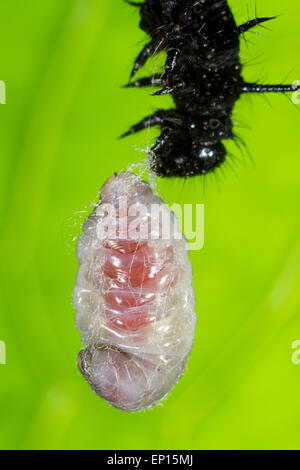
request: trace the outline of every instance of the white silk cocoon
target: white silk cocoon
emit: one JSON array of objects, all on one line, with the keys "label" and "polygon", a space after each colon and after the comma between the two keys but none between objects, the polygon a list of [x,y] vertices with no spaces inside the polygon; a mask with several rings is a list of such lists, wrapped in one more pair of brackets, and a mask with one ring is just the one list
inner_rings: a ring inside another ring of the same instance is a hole
[{"label": "white silk cocoon", "polygon": [[[99,204],[85,222],[77,247],[77,255],[80,263],[73,296],[76,313],[76,324],[86,348],[79,353],[78,364],[80,371],[95,392],[115,407],[127,411],[135,411],[150,407],[162,399],[177,382],[185,369],[187,360],[192,348],[196,323],[194,292],[192,286],[192,269],[188,257],[187,241],[177,230],[177,219],[160,198],[155,196],[147,183],[131,173],[118,173],[109,178],[102,188]],[[138,209],[140,217],[138,226],[134,214]]]}]

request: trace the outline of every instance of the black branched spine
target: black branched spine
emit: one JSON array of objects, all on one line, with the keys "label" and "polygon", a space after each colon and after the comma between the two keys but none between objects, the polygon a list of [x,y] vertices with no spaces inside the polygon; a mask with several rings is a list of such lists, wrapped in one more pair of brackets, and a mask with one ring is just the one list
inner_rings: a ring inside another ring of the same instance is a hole
[{"label": "black branched spine", "polygon": [[[141,17],[140,27],[149,35],[150,39],[137,57],[127,86],[134,87],[151,86],[162,87],[155,95],[171,94],[175,104],[175,109],[157,111],[132,127],[124,136],[132,134],[151,126],[160,126],[161,133],[151,151],[152,155],[151,164],[154,171],[161,176],[175,176],[188,177],[212,171],[225,161],[226,150],[222,141],[228,139],[234,139],[233,128],[231,117],[234,105],[242,93],[255,92],[273,92],[292,91],[292,86],[251,84],[244,82],[241,75],[242,66],[239,59],[240,47],[240,37],[250,29],[275,18],[276,17],[256,17],[238,27],[226,0],[147,0],[142,3],[125,0],[130,4],[139,8]],[[167,56],[163,74],[142,78],[132,83],[133,77],[153,54],[162,50],[166,50]]]}]

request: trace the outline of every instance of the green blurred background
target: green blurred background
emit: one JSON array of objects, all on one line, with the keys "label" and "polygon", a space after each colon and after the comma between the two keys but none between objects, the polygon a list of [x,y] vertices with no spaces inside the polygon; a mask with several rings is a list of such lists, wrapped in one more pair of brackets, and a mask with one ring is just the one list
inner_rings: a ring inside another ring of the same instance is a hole
[{"label": "green blurred background", "polygon": [[[0,315],[0,340],[6,341],[7,365],[0,365],[0,448],[7,449],[260,449],[300,448],[299,407],[300,366],[292,363],[292,342],[300,338],[300,261],[299,215],[300,177],[299,141],[300,109],[284,96],[278,95],[243,97],[235,108],[236,131],[246,142],[254,162],[233,147],[237,160],[231,160],[233,167],[218,172],[218,182],[211,176],[186,181],[178,180],[159,180],[160,192],[168,203],[205,203],[205,248],[191,253],[197,302],[198,325],[195,344],[185,375],[163,403],[152,410],[131,414],[116,410],[94,395],[76,369],[76,357],[81,345],[75,325],[71,296],[77,268],[73,239],[79,233],[83,217],[77,213],[93,201],[101,185],[113,173],[143,159],[145,155],[133,147],[144,148],[149,138],[146,132],[119,142],[116,138],[132,124],[159,106],[169,107],[171,100],[149,97],[150,90],[124,90],[119,87],[126,83],[134,59],[146,37],[138,28],[138,11],[119,0],[13,0],[0,3],[0,79],[7,83],[7,105],[0,105],[1,279]],[[258,0],[258,15],[283,14],[271,24],[272,32],[257,28],[256,32],[265,35],[247,34],[248,48],[242,42],[242,59],[245,64],[244,75],[247,79],[273,83],[300,79],[299,49],[300,39],[296,0]],[[230,0],[238,24],[247,20],[246,0]],[[150,73],[163,62],[162,57],[148,63]],[[249,0],[250,14],[254,15],[255,1]]]}]

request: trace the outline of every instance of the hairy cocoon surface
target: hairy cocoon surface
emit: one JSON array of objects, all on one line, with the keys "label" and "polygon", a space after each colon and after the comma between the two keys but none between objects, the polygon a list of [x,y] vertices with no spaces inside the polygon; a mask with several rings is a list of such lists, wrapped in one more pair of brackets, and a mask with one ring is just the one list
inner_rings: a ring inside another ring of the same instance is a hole
[{"label": "hairy cocoon surface", "polygon": [[[134,411],[149,407],[161,400],[176,383],[184,371],[193,344],[196,319],[194,311],[194,293],[192,287],[192,269],[188,257],[187,242],[177,229],[176,216],[167,208],[162,200],[153,194],[149,185],[131,173],[119,173],[111,177],[102,187],[100,203],[86,221],[76,250],[80,264],[74,291],[74,305],[76,309],[76,324],[86,348],[78,354],[78,364],[81,372],[96,393],[117,408],[128,411]],[[138,208],[144,209],[142,219],[143,227],[147,229],[147,238],[135,235],[131,223],[135,219],[130,214],[130,209],[121,210],[120,199],[126,195],[128,208],[136,204]],[[117,238],[99,238],[99,231],[109,221],[117,225]],[[167,240],[163,238],[162,220],[170,219],[171,235]],[[129,223],[126,239],[119,229],[125,218]],[[116,209],[115,216],[107,216],[106,207],[108,203]],[[158,208],[162,218],[150,211],[153,204]]]}]

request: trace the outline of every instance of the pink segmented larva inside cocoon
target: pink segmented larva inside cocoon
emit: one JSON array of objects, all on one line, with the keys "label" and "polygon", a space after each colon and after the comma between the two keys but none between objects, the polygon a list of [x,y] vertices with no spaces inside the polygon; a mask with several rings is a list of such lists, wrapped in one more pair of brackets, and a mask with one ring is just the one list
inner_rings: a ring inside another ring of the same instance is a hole
[{"label": "pink segmented larva inside cocoon", "polygon": [[[188,257],[187,242],[177,229],[177,219],[160,198],[154,195],[149,185],[138,177],[130,173],[119,173],[109,178],[102,188],[100,203],[86,221],[76,250],[80,264],[74,291],[74,305],[76,309],[76,324],[86,348],[79,353],[78,362],[80,371],[96,393],[117,408],[128,411],[136,411],[152,406],[164,397],[177,382],[185,369],[187,360],[192,348],[196,323],[194,292],[192,286],[192,269]],[[131,223],[134,219],[129,209],[136,204],[144,209],[142,220],[148,231],[138,238],[129,222],[126,238],[121,223],[125,218]],[[112,237],[110,231],[106,237],[98,236],[104,224],[108,227],[108,221],[115,223],[117,238]],[[162,219],[158,213],[166,220],[170,220],[170,237],[163,236]],[[107,204],[117,209],[114,215],[108,215]],[[120,199],[126,197],[127,209],[121,209]],[[151,211],[154,206],[159,208],[159,213]]]}]

